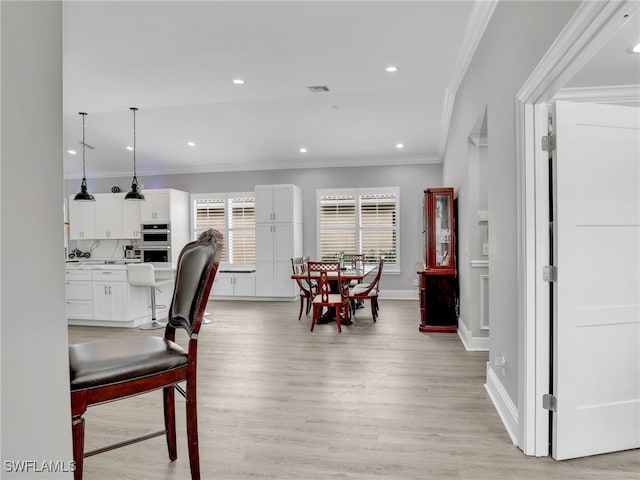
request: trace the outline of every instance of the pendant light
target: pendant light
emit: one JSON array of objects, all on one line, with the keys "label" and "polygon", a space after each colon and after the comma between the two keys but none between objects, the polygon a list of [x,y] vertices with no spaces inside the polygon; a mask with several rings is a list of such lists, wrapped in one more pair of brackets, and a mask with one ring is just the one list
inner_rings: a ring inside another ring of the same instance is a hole
[{"label": "pendant light", "polygon": [[136,126],[135,119],[136,111],[139,109],[135,107],[130,107],[130,109],[133,113],[133,163],[134,169],[131,190],[125,195],[124,200],[135,200],[137,201],[146,199],[140,191],[138,187],[138,182],[136,174]]},{"label": "pendant light", "polygon": [[86,179],[85,166],[85,116],[88,114],[84,112],[78,112],[82,117],[82,154],[83,176],[81,184],[81,191],[76,194],[74,198],[75,201],[95,201],[95,197],[90,193],[88,192]]}]

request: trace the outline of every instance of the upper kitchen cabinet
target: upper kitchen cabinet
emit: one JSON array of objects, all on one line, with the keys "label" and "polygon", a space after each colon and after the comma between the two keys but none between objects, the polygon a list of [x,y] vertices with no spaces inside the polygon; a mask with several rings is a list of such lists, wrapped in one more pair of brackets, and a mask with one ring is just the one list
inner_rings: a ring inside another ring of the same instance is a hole
[{"label": "upper kitchen cabinet", "polygon": [[103,194],[95,194],[95,224],[96,238],[105,239],[116,239],[123,238],[122,221],[122,208],[123,200],[121,195],[117,195],[107,193]]},{"label": "upper kitchen cabinet", "polygon": [[283,185],[259,185],[255,187],[256,223],[298,223],[302,222],[302,214],[301,189],[295,185],[285,184]]},{"label": "upper kitchen cabinet", "polygon": [[74,201],[74,195],[69,196],[69,240],[108,239],[134,239],[140,237],[140,208],[136,202],[125,201],[122,194],[102,193],[104,194],[95,194],[95,201]]},{"label": "upper kitchen cabinet", "polygon": [[75,240],[96,239],[96,202],[90,201],[74,201],[75,194],[69,197],[69,206],[68,210],[69,220],[69,234],[71,240]]},{"label": "upper kitchen cabinet", "polygon": [[142,191],[145,197],[144,201],[140,202],[141,214],[141,222],[171,222],[171,189],[158,189],[156,190],[148,190]]}]

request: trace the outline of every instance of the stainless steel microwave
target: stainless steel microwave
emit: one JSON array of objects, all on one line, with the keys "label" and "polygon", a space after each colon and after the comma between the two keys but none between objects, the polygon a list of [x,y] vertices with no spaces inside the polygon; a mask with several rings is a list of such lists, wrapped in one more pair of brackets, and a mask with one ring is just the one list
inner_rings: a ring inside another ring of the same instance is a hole
[{"label": "stainless steel microwave", "polygon": [[141,237],[140,246],[144,248],[150,246],[169,246],[171,242],[171,231],[169,223],[146,223],[141,225]]}]

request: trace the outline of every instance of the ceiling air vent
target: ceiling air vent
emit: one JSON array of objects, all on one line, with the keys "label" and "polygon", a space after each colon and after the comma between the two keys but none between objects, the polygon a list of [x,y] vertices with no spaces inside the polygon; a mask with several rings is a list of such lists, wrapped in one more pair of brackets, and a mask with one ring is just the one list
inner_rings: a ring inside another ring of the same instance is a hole
[{"label": "ceiling air vent", "polygon": [[313,93],[317,93],[328,92],[329,90],[330,89],[326,86],[308,86],[310,87],[306,87]]}]

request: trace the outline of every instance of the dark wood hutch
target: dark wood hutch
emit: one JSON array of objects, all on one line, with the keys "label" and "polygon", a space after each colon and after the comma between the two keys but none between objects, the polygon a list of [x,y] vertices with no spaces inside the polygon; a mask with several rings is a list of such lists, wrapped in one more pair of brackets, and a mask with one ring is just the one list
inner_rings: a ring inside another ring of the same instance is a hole
[{"label": "dark wood hutch", "polygon": [[454,188],[432,188],[424,191],[424,199],[423,203],[424,219],[423,262],[418,268],[420,308],[420,320],[419,331],[424,332],[457,332],[457,280],[455,243]]}]

